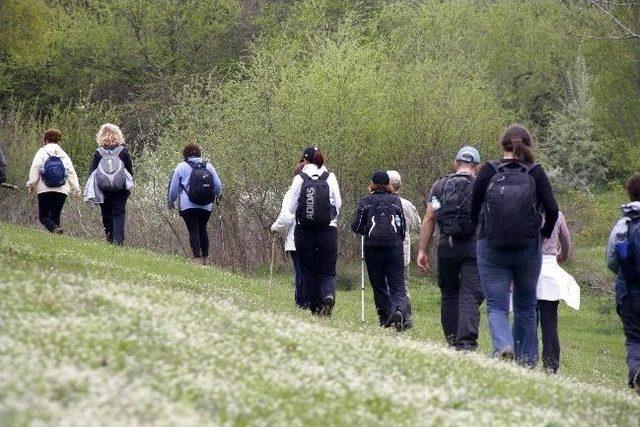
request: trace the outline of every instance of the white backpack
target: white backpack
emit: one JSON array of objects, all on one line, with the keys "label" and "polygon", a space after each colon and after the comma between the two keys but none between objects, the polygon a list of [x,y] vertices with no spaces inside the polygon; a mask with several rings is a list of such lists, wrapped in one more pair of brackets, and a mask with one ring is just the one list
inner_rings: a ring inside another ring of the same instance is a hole
[{"label": "white backpack", "polygon": [[109,192],[120,191],[126,189],[126,170],[122,161],[119,156],[124,147],[120,146],[112,150],[108,150],[102,147],[98,148],[98,151],[102,157],[96,170],[95,178],[99,189]]}]

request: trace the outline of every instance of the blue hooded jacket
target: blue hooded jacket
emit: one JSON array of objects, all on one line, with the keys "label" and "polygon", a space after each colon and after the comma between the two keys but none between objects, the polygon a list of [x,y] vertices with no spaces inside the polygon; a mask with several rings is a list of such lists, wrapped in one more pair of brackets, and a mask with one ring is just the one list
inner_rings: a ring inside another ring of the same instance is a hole
[{"label": "blue hooded jacket", "polygon": [[[174,209],[176,200],[180,197],[179,205],[180,211],[193,208],[211,211],[214,204],[200,205],[196,205],[189,200],[186,190],[188,187],[188,183],[192,168],[185,160],[178,164],[172,175],[168,192],[168,205],[169,209]],[[222,195],[222,184],[218,175],[215,169],[211,164],[207,162],[206,167],[213,175],[214,183],[214,193],[218,196]],[[195,163],[200,163],[204,160],[200,157],[189,157],[188,161]]]}]

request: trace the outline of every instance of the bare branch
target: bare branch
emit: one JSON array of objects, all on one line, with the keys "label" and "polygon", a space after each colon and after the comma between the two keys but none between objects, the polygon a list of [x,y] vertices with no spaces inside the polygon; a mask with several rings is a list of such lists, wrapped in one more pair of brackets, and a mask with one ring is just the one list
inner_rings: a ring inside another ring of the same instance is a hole
[{"label": "bare branch", "polygon": [[618,19],[608,10],[601,5],[599,1],[593,0],[588,1],[595,6],[608,16],[612,20],[622,29],[628,34],[629,38],[635,38],[640,39],[640,35],[635,32],[628,27],[624,24]]}]

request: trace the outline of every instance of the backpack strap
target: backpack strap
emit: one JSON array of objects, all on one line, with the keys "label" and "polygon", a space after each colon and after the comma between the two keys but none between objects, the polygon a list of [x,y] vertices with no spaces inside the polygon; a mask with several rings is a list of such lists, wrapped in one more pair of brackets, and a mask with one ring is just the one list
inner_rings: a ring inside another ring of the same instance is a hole
[{"label": "backpack strap", "polygon": [[204,167],[206,167],[207,162],[203,160],[204,161],[199,162],[199,163],[187,160],[185,160],[185,164],[186,163],[193,169],[198,169]]},{"label": "backpack strap", "polygon": [[326,171],[320,175],[319,180],[325,181],[327,180],[329,176],[329,172]]}]

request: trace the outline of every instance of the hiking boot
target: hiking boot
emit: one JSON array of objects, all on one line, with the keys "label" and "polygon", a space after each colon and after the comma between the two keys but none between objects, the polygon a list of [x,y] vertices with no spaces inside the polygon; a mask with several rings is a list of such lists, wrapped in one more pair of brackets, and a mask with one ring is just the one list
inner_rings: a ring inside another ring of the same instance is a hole
[{"label": "hiking boot", "polygon": [[544,367],[544,371],[548,374],[550,375],[554,375],[557,374],[558,368],[548,367]]},{"label": "hiking boot", "polygon": [[636,373],[633,380],[633,387],[636,392],[636,393],[640,395],[640,368]]},{"label": "hiking boot", "polygon": [[397,332],[401,332],[403,329],[404,321],[402,313],[400,310],[396,310],[393,314],[390,315],[385,324],[385,327],[395,326]]},{"label": "hiking boot", "polygon": [[323,298],[322,303],[322,307],[319,313],[320,317],[331,317],[334,304],[334,298],[332,295],[328,295]]},{"label": "hiking boot", "polygon": [[512,349],[508,347],[494,353],[495,358],[502,361],[510,362],[514,360],[514,354]]},{"label": "hiking boot", "polygon": [[52,233],[61,235],[62,233],[63,235],[64,231],[63,229],[58,227],[53,230],[52,229]]}]

